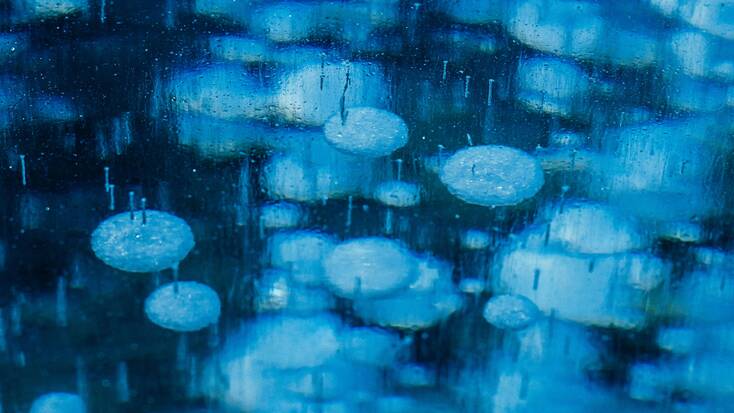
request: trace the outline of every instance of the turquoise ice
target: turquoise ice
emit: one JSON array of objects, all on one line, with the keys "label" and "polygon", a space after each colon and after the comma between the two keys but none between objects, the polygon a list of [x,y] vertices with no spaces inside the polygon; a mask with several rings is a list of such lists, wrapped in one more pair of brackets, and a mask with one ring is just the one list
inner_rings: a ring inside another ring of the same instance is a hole
[{"label": "turquoise ice", "polygon": [[[110,266],[123,271],[143,273],[159,271],[173,267],[186,257],[195,244],[193,234],[188,224],[183,220],[171,214],[153,210],[134,212],[131,220],[131,213],[123,213],[115,215],[102,222],[94,231],[91,238],[92,249],[97,257]],[[147,217],[143,223],[143,213]]]}]

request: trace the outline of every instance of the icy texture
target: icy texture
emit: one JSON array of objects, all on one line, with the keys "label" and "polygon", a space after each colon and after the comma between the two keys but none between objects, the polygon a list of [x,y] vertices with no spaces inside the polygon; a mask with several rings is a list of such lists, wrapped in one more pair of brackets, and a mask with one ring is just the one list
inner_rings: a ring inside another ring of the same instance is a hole
[{"label": "icy texture", "polygon": [[375,237],[349,240],[337,245],[326,258],[324,263],[326,279],[331,289],[338,295],[349,298],[356,297],[370,297],[388,294],[406,286],[414,280],[417,275],[417,271],[415,259],[401,244],[388,239]]},{"label": "icy texture", "polygon": [[520,150],[503,146],[478,146],[461,150],[450,157],[442,167],[440,176],[441,180],[451,193],[460,199],[468,203],[485,206],[493,206],[514,205],[535,195],[544,184],[543,172],[538,161]]},{"label": "icy texture", "polygon": [[278,202],[264,205],[260,210],[260,222],[263,227],[268,228],[288,228],[295,227],[302,218],[303,213],[301,209],[298,205],[286,202]]},{"label": "icy texture", "polygon": [[48,393],[36,399],[33,403],[30,409],[30,413],[85,413],[86,409],[84,401],[78,395],[69,393],[62,393]]},{"label": "icy texture", "polygon": [[183,220],[173,215],[159,211],[150,210],[145,211],[147,223],[143,224],[143,214],[140,210],[134,213],[134,219],[130,220],[130,213],[121,213],[113,216],[102,222],[94,231],[91,238],[92,248],[96,256],[108,265],[121,270],[131,272],[153,272],[171,268],[183,260],[195,244],[193,234],[188,224]]},{"label": "icy texture", "polygon": [[376,157],[385,156],[404,146],[408,143],[408,130],[406,124],[399,116],[387,111],[371,107],[353,107],[345,110],[344,114],[338,113],[327,120],[324,126],[324,133],[327,141],[336,148],[351,154],[369,157]]},{"label": "icy texture", "polygon": [[576,65],[558,59],[540,58],[534,58],[520,63],[518,70],[518,100],[533,110],[564,116],[568,116],[583,109],[589,93],[589,80],[587,75]]},{"label": "icy texture", "polygon": [[220,299],[215,291],[203,284],[191,281],[178,281],[161,286],[148,296],[145,301],[145,313],[149,320],[159,326],[174,331],[187,332],[199,330],[218,321],[221,309]]},{"label": "icy texture", "polygon": [[309,285],[317,285],[323,282],[324,273],[323,260],[329,254],[336,244],[336,240],[328,235],[314,231],[277,232],[269,239],[270,261],[272,266],[288,270],[296,281]]},{"label": "icy texture", "polygon": [[483,316],[489,323],[498,328],[503,329],[520,329],[525,327],[532,323],[538,315],[538,310],[534,303],[525,297],[516,295],[500,295],[491,298],[484,307]]},{"label": "icy texture", "polygon": [[374,192],[374,198],[376,199],[385,205],[399,208],[415,206],[420,202],[420,189],[416,184],[400,181],[387,181],[378,185]]},{"label": "icy texture", "polygon": [[[276,105],[282,116],[289,121],[294,123],[315,126],[322,126],[324,122],[335,114],[340,112],[340,102],[343,101],[346,108],[361,106],[384,107],[384,103],[387,97],[387,89],[385,81],[373,64],[359,62],[347,64],[329,62],[323,67],[319,64],[309,64],[285,76],[280,89],[276,97]],[[349,85],[345,88],[347,81],[347,73],[349,73]]]}]

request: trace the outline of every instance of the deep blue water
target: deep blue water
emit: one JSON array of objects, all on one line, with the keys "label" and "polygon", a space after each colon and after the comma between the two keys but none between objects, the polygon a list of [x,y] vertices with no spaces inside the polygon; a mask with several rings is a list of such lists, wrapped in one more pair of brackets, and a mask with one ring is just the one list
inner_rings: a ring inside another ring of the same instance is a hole
[{"label": "deep blue water", "polygon": [[[620,1],[460,0],[413,2],[394,0],[314,1],[167,0],[159,1],[65,0],[0,0],[0,412],[140,412],[198,411],[317,412],[727,412],[734,397],[734,319],[732,158],[734,141],[734,4],[727,0]],[[211,287],[220,305],[179,294],[154,317],[147,311],[153,291],[179,279]],[[137,215],[112,227],[129,233],[105,244],[107,256],[93,245],[92,234],[106,219],[133,209]],[[180,231],[161,230],[152,209],[184,219],[196,243],[188,246]],[[55,408],[42,395],[68,392]]]}]

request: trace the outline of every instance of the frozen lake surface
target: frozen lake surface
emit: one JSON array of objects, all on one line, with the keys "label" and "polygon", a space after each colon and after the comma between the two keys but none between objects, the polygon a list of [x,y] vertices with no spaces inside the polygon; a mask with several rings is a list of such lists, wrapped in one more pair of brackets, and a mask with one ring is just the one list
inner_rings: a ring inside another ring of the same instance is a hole
[{"label": "frozen lake surface", "polygon": [[539,412],[729,413],[734,399],[734,4],[731,0],[425,0],[0,0],[0,413],[249,412],[285,413],[418,412],[534,413]]}]

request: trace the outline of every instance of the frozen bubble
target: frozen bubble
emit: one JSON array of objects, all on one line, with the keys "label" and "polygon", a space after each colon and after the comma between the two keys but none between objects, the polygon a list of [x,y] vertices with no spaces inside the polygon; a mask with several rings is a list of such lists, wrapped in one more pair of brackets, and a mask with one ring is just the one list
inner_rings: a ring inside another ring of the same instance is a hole
[{"label": "frozen bubble", "polygon": [[548,148],[537,148],[535,154],[545,172],[561,172],[584,171],[588,170],[595,165],[602,164],[606,161],[604,157],[596,152],[583,149],[578,149],[563,147],[552,147]]},{"label": "frozen bubble", "polygon": [[263,168],[261,179],[262,184],[270,196],[279,199],[287,199],[305,202],[320,202],[324,200],[343,197],[354,194],[366,194],[372,188],[372,183],[375,178],[377,167],[374,160],[361,158],[338,151],[326,143],[322,133],[311,141],[304,143],[295,143],[286,153],[278,154],[270,158]]},{"label": "frozen bubble", "polygon": [[457,0],[455,1],[437,3],[450,18],[460,23],[473,24],[487,24],[501,20],[505,13],[505,2],[494,2],[482,0]]},{"label": "frozen bubble", "polygon": [[[285,119],[291,122],[314,126],[321,126],[332,115],[340,112],[340,102],[344,102],[345,108],[362,106],[379,107],[385,107],[388,95],[387,85],[377,65],[363,62],[355,62],[348,64],[337,64],[329,62],[323,66],[319,63],[309,64],[286,76],[281,82],[282,86],[276,97],[277,108]],[[346,90],[347,75],[350,81]]]},{"label": "frozen bubble", "polygon": [[291,273],[294,280],[309,285],[317,285],[322,283],[324,275],[323,260],[335,246],[336,242],[334,238],[325,234],[314,231],[293,231],[291,232],[280,232],[273,235],[269,240],[270,262],[274,267],[286,269]]},{"label": "frozen bubble", "polygon": [[508,31],[521,42],[541,51],[559,55],[572,56],[578,58],[592,58],[600,47],[605,33],[604,21],[600,14],[600,6],[594,3],[579,1],[554,1],[551,8],[546,0],[527,0],[514,3],[515,7],[510,9],[507,24]]},{"label": "frozen bubble", "polygon": [[270,311],[278,311],[287,308],[289,298],[291,291],[290,281],[287,273],[282,271],[271,270],[264,272],[261,278],[255,281],[255,290],[256,294],[255,301],[255,308],[257,312]]},{"label": "frozen bubble", "polygon": [[667,73],[668,91],[666,95],[667,103],[671,106],[680,109],[692,112],[715,112],[724,109],[729,103],[729,85],[705,79],[700,79],[692,78],[674,73]]},{"label": "frozen bubble", "polygon": [[404,207],[411,207],[417,205],[420,201],[420,188],[415,184],[402,181],[387,181],[379,184],[373,194],[374,198],[383,204],[388,206],[401,208]]},{"label": "frozen bubble", "polygon": [[207,67],[184,71],[174,74],[165,98],[171,100],[174,110],[200,114],[220,119],[258,119],[263,118],[269,114],[271,97],[261,85],[256,76],[250,75],[239,66],[234,64],[216,64]]},{"label": "frozen bubble", "polygon": [[261,277],[255,283],[256,296],[255,301],[256,310],[260,312],[271,311],[282,311],[295,314],[302,314],[317,313],[329,310],[335,306],[335,301],[332,295],[324,289],[307,287],[294,282],[292,275],[285,271],[279,270],[266,270]]},{"label": "frozen bubble", "polygon": [[418,330],[427,328],[445,319],[463,306],[462,297],[452,292],[436,293],[406,292],[401,294],[381,298],[360,300],[355,303],[355,311],[358,316],[369,322],[386,327],[390,327],[407,330]]},{"label": "frozen bubble", "polygon": [[693,271],[685,276],[672,291],[672,303],[667,310],[690,321],[709,323],[728,321],[734,321],[734,285],[731,281],[731,268],[712,267],[704,270]]},{"label": "frozen bubble", "polygon": [[547,234],[543,234],[544,243],[558,245],[567,251],[585,254],[607,254],[639,249],[646,246],[646,239],[641,233],[637,222],[613,208],[606,205],[591,202],[575,201],[570,201],[561,206],[550,209],[551,218]]},{"label": "frozen bubble", "polygon": [[230,61],[241,61],[247,63],[254,63],[266,61],[270,54],[270,50],[267,45],[266,41],[256,38],[244,36],[232,35],[220,35],[209,37],[209,49],[214,57],[220,59]]},{"label": "frozen bubble", "polygon": [[696,340],[698,332],[694,329],[683,327],[665,327],[659,329],[656,340],[658,347],[676,354],[687,354],[692,352],[696,347]]},{"label": "frozen bubble", "polygon": [[646,401],[655,401],[660,402],[664,401],[670,397],[674,384],[675,378],[669,368],[647,363],[637,363],[630,368],[629,377],[630,377],[628,387],[629,395],[632,399]]},{"label": "frozen bubble", "polygon": [[297,2],[263,3],[252,11],[250,29],[252,33],[265,36],[270,40],[276,42],[292,42],[306,39],[314,28],[315,24],[315,13],[317,10],[314,6],[318,4],[312,4]]},{"label": "frozen bubble", "polygon": [[258,362],[270,367],[282,369],[309,368],[319,366],[335,355],[340,348],[339,336],[340,324],[334,317],[325,315],[317,315],[305,318],[289,316],[267,317],[262,317],[250,324],[243,332],[246,336],[246,341],[230,340],[230,346],[234,351],[248,355]]},{"label": "frozen bubble", "polygon": [[[308,399],[323,400],[364,400],[375,396],[379,391],[379,386],[382,372],[373,366],[348,363],[339,359],[330,361],[314,370],[299,370],[282,372],[279,380],[289,393]],[[304,411],[298,408],[298,412]]]},{"label": "frozen bubble", "polygon": [[398,384],[403,387],[414,388],[431,387],[436,385],[436,380],[437,372],[434,370],[425,366],[417,364],[403,364],[394,367],[394,376]]},{"label": "frozen bubble", "polygon": [[424,255],[416,257],[418,274],[415,280],[409,286],[410,290],[416,292],[435,292],[448,291],[453,288],[452,277],[453,268],[450,264],[442,260],[436,258],[430,255]]},{"label": "frozen bubble", "polygon": [[260,208],[260,221],[264,228],[272,228],[276,229],[289,228],[297,226],[302,217],[303,213],[301,209],[298,205],[287,202],[268,203]]},{"label": "frozen bubble", "polygon": [[675,221],[667,221],[659,224],[656,231],[658,236],[662,238],[688,243],[694,243],[701,242],[704,236],[704,231],[700,224],[695,222]]},{"label": "frozen bubble", "polygon": [[686,220],[711,213],[719,208],[719,182],[710,178],[723,172],[719,154],[730,149],[730,143],[724,138],[732,127],[715,115],[699,115],[659,121],[649,121],[615,130],[606,130],[602,150],[608,156],[605,162],[593,163],[591,171],[599,182],[589,186],[589,191],[597,197],[607,200],[630,214],[655,220]]},{"label": "frozen bubble", "polygon": [[188,224],[183,220],[173,215],[160,211],[146,210],[146,223],[143,223],[143,211],[133,212],[134,220],[129,212],[114,215],[101,223],[92,234],[91,241],[92,248],[96,256],[108,265],[121,270],[131,272],[153,272],[171,268],[183,260],[195,244],[193,234]]},{"label": "frozen bubble", "polygon": [[385,156],[404,146],[408,143],[408,129],[404,121],[394,113],[371,107],[351,107],[345,111],[344,115],[337,113],[327,120],[324,126],[324,133],[327,141],[336,148],[345,152],[366,157],[378,157]]},{"label": "frozen bubble", "polygon": [[658,0],[650,0],[651,4],[667,15],[677,16],[691,25],[714,35],[730,40],[734,40],[734,4],[729,0],[672,0],[668,1]]},{"label": "frozen bubble", "polygon": [[220,300],[216,292],[206,285],[191,281],[178,281],[161,286],[145,299],[145,313],[149,320],[159,326],[173,331],[186,332],[197,331],[217,322],[220,315]]},{"label": "frozen bubble", "polygon": [[477,229],[469,229],[461,233],[461,244],[463,248],[470,250],[479,250],[486,249],[490,245],[491,239],[488,233],[484,231]]},{"label": "frozen bubble", "polygon": [[623,328],[638,328],[645,322],[643,309],[646,302],[647,292],[656,287],[669,274],[670,266],[660,259],[646,254],[616,254],[589,256],[571,255],[564,252],[529,248],[517,248],[498,257],[499,270],[493,279],[495,292],[527,296],[545,315],[554,314],[559,318],[585,324]]},{"label": "frozen bubble", "polygon": [[30,413],[85,413],[86,409],[85,404],[81,397],[75,394],[58,392],[54,392],[45,394],[36,399],[31,406]]},{"label": "frozen bubble", "polygon": [[197,113],[178,111],[176,119],[179,144],[193,147],[208,157],[219,157],[223,158],[230,157],[240,159],[245,151],[253,147],[260,146],[270,147],[268,138],[273,137],[273,130],[266,125],[256,120],[226,119],[217,118],[207,115]]},{"label": "frozen bubble", "polygon": [[446,161],[441,170],[440,179],[453,195],[468,203],[484,206],[495,206],[514,205],[535,195],[544,184],[543,172],[539,162],[531,156],[520,150],[503,146],[488,145],[472,147],[460,150],[453,155]]},{"label": "frozen bubble", "polygon": [[589,137],[579,133],[566,131],[562,131],[558,132],[554,132],[550,134],[549,142],[552,147],[573,148],[579,148],[584,146],[590,141]]},{"label": "frozen bubble", "polygon": [[395,333],[376,328],[366,327],[356,327],[344,331],[340,338],[343,357],[355,362],[379,366],[390,366],[395,362],[398,353],[402,347],[400,339]]},{"label": "frozen bubble", "polygon": [[252,0],[194,0],[193,11],[197,14],[218,19],[224,19],[242,25],[248,25],[252,12]]},{"label": "frozen bubble", "polygon": [[337,295],[348,298],[377,296],[391,293],[410,284],[417,275],[416,263],[414,257],[398,242],[384,238],[373,237],[348,240],[336,246],[326,258],[324,264],[326,278],[331,288]]},{"label": "frozen bubble", "polygon": [[492,325],[500,329],[511,329],[513,330],[525,328],[537,318],[539,312],[535,304],[524,296],[507,294],[492,297],[485,305],[483,313],[483,317]]},{"label": "frozen bubble", "polygon": [[459,283],[458,289],[462,292],[468,294],[479,294],[485,290],[485,284],[486,284],[483,280],[476,278],[463,278]]},{"label": "frozen bubble", "polygon": [[88,13],[90,5],[88,0],[11,0],[12,7],[10,8],[15,12],[12,19],[22,22],[34,20],[54,18],[60,16],[76,14]]},{"label": "frozen bubble", "polygon": [[587,109],[586,102],[590,87],[590,82],[588,77],[577,65],[557,59],[547,58],[533,58],[522,62],[519,66],[517,71],[518,93],[517,97],[519,101],[534,110],[562,116],[568,116]]}]

